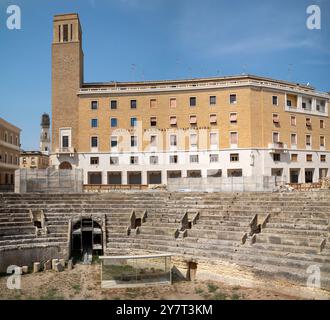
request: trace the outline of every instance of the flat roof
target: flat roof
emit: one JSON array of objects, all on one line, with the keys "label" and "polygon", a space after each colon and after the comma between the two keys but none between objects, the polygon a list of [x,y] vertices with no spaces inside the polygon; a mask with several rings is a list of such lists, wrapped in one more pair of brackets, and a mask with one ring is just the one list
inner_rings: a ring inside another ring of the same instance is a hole
[{"label": "flat roof", "polygon": [[96,82],[84,83],[82,87],[86,87],[117,86],[121,86],[119,85],[126,86],[144,85],[159,84],[163,84],[170,83],[168,84],[181,83],[197,82],[218,81],[230,80],[241,79],[252,79],[264,81],[269,81],[288,85],[293,86],[298,86],[302,88],[311,90],[315,90],[314,87],[299,83],[286,81],[287,80],[279,80],[271,78],[259,76],[248,74],[240,74],[242,75],[237,75],[218,77],[196,78],[185,79],[159,80],[154,80],[131,82],[122,82],[118,81],[102,82]]},{"label": "flat roof", "polygon": [[2,125],[7,128],[15,131],[21,132],[22,130],[16,126],[0,117],[0,125]]}]

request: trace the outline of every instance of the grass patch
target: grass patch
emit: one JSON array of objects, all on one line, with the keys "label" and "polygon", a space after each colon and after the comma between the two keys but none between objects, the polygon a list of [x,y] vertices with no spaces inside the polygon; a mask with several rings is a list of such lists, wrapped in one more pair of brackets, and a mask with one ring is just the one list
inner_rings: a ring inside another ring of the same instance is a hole
[{"label": "grass patch", "polygon": [[232,293],[231,300],[239,300],[240,298],[240,296],[238,294],[234,293],[233,295]]},{"label": "grass patch", "polygon": [[218,292],[214,294],[213,299],[214,300],[226,300],[227,296],[227,295],[221,292]]},{"label": "grass patch", "polygon": [[80,284],[75,284],[73,285],[72,286],[72,287],[75,292],[75,294],[77,294],[81,292],[81,288]]},{"label": "grass patch", "polygon": [[204,293],[204,290],[201,288],[196,288],[195,291],[196,294],[200,295]]},{"label": "grass patch", "polygon": [[58,290],[55,288],[50,288],[44,295],[40,296],[40,300],[64,300],[64,297],[59,295],[57,295]]},{"label": "grass patch", "polygon": [[216,292],[218,290],[218,286],[215,285],[210,283],[209,285],[208,283],[208,291],[211,293]]}]

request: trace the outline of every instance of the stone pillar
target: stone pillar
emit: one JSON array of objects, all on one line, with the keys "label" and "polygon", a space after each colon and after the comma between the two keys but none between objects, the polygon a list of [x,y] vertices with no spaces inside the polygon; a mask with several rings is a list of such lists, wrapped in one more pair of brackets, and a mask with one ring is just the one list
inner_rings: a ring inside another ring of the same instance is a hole
[{"label": "stone pillar", "polygon": [[35,262],[33,265],[33,273],[36,273],[40,271],[40,262]]},{"label": "stone pillar", "polygon": [[142,171],[141,172],[141,183],[142,185],[146,185],[148,184],[147,177],[147,172],[148,171],[144,170]]},{"label": "stone pillar", "polygon": [[52,269],[55,270],[55,266],[58,262],[58,259],[52,259]]},{"label": "stone pillar", "polygon": [[68,270],[72,270],[73,268],[73,262],[71,258],[68,262]]},{"label": "stone pillar", "polygon": [[127,185],[128,183],[127,171],[122,171],[122,183],[123,185]]},{"label": "stone pillar", "polygon": [[108,182],[107,171],[102,171],[102,184],[104,185],[108,184]]},{"label": "stone pillar", "polygon": [[167,185],[167,171],[166,170],[162,170],[161,174],[162,182],[163,185]]}]

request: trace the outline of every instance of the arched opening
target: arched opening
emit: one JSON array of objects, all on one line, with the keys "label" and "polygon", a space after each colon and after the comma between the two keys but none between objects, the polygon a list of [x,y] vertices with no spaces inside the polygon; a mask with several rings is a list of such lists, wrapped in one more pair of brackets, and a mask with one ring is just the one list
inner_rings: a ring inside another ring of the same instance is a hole
[{"label": "arched opening", "polygon": [[103,244],[102,229],[100,224],[89,218],[82,218],[73,225],[72,232],[72,256],[78,259],[83,261],[83,263],[89,264],[92,262],[93,256],[99,256],[103,255]]},{"label": "arched opening", "polygon": [[68,162],[62,162],[59,167],[60,170],[72,170],[72,165]]}]

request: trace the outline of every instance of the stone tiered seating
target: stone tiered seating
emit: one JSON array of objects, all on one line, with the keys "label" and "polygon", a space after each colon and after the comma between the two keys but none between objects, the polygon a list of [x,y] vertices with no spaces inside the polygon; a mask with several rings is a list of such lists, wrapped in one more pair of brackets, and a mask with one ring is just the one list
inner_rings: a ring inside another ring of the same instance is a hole
[{"label": "stone tiered seating", "polygon": [[[68,247],[69,220],[81,215],[105,217],[106,243],[105,254],[121,254],[145,251],[152,252],[169,252],[187,259],[221,261],[247,267],[258,276],[267,275],[306,285],[309,266],[318,265],[321,271],[321,287],[330,290],[330,192],[323,191],[305,193],[233,193],[213,194],[152,192],[95,194],[72,194],[60,195],[32,194],[20,195],[12,194],[0,195],[0,249],[41,245],[56,245]],[[30,217],[29,210],[43,210],[47,229],[46,234],[37,234]],[[132,229],[131,220],[133,210],[137,218],[145,217],[141,224]],[[187,212],[190,224],[182,229],[182,219]],[[251,227],[254,221],[260,228],[255,229]],[[197,218],[192,222],[193,217]]]}]

